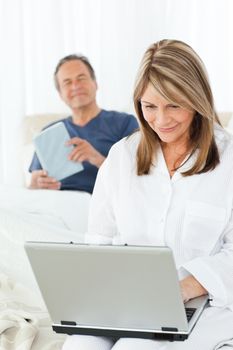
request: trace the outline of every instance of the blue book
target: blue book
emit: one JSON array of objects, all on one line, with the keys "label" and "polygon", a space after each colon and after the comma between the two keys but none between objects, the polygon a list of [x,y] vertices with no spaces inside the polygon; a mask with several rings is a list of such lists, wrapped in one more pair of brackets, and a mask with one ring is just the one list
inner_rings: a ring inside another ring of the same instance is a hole
[{"label": "blue book", "polygon": [[66,142],[71,138],[63,122],[59,122],[43,130],[40,134],[35,137],[33,141],[37,155],[43,169],[47,171],[49,176],[53,177],[59,181],[83,170],[83,166],[82,163],[75,161],[68,160],[68,156],[74,147],[74,145],[66,146]]}]

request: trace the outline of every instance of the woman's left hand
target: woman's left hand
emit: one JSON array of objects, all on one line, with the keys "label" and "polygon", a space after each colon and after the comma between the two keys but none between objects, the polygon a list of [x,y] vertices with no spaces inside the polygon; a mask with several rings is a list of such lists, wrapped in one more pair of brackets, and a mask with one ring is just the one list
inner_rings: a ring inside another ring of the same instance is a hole
[{"label": "woman's left hand", "polygon": [[181,292],[183,299],[184,302],[188,302],[187,301],[196,297],[201,296],[207,294],[207,292],[205,288],[198,282],[194,276],[190,275],[189,276],[180,281]]}]

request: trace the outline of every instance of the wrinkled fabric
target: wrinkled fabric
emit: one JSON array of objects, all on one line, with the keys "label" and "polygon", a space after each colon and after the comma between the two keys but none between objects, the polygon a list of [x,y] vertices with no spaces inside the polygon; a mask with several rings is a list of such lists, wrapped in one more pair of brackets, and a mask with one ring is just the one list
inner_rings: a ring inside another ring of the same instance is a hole
[{"label": "wrinkled fabric", "polygon": [[5,275],[1,274],[0,277],[0,350],[61,350],[66,335],[58,335],[51,331],[51,323],[47,311],[37,307],[37,301],[31,293],[26,288],[10,279]]}]

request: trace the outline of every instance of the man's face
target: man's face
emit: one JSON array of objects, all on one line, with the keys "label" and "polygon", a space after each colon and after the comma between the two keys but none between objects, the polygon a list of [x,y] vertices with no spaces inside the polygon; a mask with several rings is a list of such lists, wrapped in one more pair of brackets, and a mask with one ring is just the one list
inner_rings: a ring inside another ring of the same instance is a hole
[{"label": "man's face", "polygon": [[62,99],[69,107],[73,110],[81,109],[92,105],[92,103],[95,103],[96,97],[97,85],[95,80],[93,80],[87,67],[82,61],[78,60],[73,60],[64,63],[60,68],[57,74],[57,80],[59,87],[59,92]]}]

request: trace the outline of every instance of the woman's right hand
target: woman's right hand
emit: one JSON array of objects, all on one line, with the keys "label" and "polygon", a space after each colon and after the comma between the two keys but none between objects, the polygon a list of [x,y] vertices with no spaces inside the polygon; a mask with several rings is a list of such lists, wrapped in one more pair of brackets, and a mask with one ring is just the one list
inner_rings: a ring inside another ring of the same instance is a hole
[{"label": "woman's right hand", "polygon": [[190,275],[180,281],[180,285],[182,297],[184,302],[186,302],[193,298],[207,294],[207,292],[205,288],[200,284],[194,276]]}]

